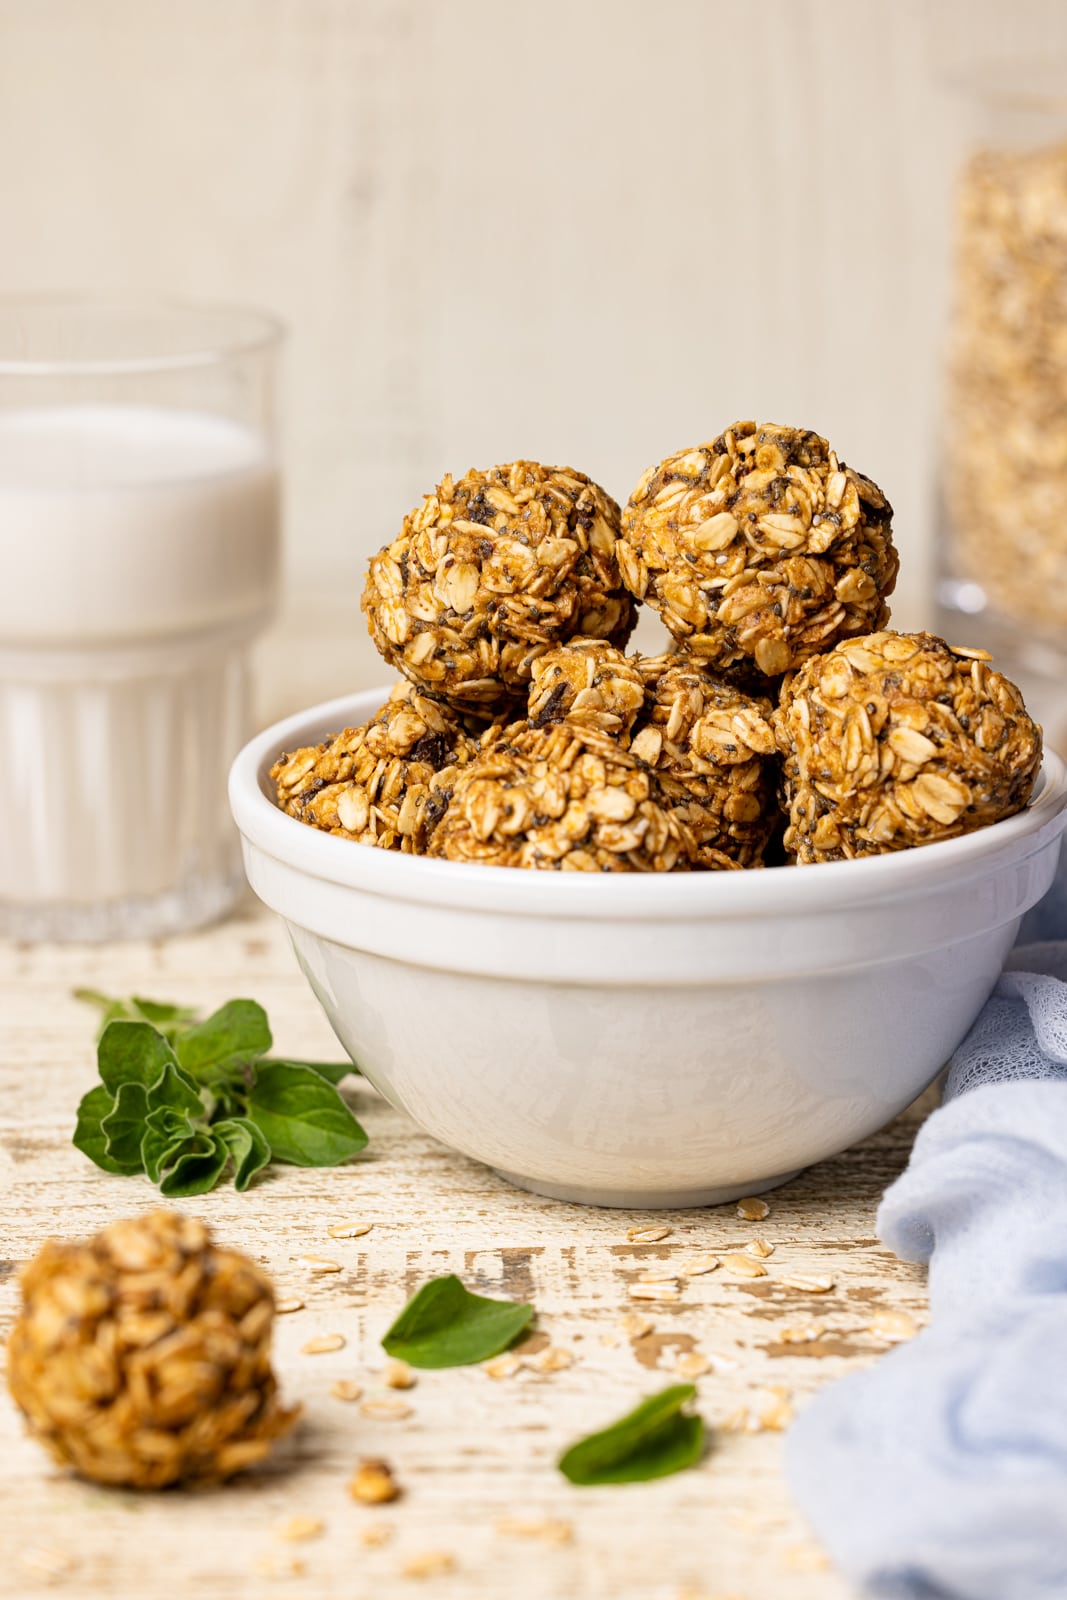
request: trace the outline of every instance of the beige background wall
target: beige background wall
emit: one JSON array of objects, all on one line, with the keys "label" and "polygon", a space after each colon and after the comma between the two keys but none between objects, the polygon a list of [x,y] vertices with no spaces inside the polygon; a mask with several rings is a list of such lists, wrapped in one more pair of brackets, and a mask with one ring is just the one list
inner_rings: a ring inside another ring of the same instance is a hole
[{"label": "beige background wall", "polygon": [[[905,563],[896,616],[905,625],[923,620],[928,581],[949,178],[962,135],[959,113],[937,86],[942,71],[1000,50],[1067,54],[1067,6],[1054,0],[731,0],[91,0],[0,0],[0,290],[124,286],[261,302],[280,311],[293,329],[287,371],[291,671],[270,696],[292,703],[375,672],[356,609],[361,563],[442,472],[522,454],[579,465],[622,497],[649,461],[750,413],[816,427],[891,494]],[[325,668],[301,637],[317,605],[353,612],[352,660]]]}]

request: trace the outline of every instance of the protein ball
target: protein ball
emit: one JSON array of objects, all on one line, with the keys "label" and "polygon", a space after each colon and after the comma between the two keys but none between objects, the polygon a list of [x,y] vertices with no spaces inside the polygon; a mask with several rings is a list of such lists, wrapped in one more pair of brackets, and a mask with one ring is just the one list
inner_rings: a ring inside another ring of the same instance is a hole
[{"label": "protein ball", "polygon": [[840,463],[824,438],[808,430],[740,421],[709,443],[672,455],[642,476],[624,511],[618,560],[624,581],[634,595],[657,609],[671,633],[696,655],[720,670],[749,659],[768,678],[780,675],[849,636],[870,633],[888,621],[886,599],[895,585],[899,561],[891,539],[891,506],[873,482]]},{"label": "protein ball", "polygon": [[471,470],[456,482],[449,476],[406,517],[398,537],[371,559],[362,602],[370,633],[382,656],[425,692],[461,710],[491,716],[525,696],[535,658],[554,645],[582,635],[625,645],[634,624],[635,604],[621,582],[617,556],[620,509],[605,491],[579,472],[520,461],[483,471]]},{"label": "protein ball", "polygon": [[563,722],[541,729],[516,723],[459,774],[449,806],[431,840],[429,854],[446,859],[528,869],[598,871],[669,871],[690,866],[698,847],[682,821],[655,798],[655,777],[619,740],[580,723]]},{"label": "protein ball", "polygon": [[881,632],[843,644],[806,664],[785,686],[773,722],[784,761],[784,789],[790,817],[784,845],[803,864],[897,851],[966,834],[1019,811],[1028,802],[1042,757],[1041,731],[1028,715],[1017,687],[989,667],[986,651],[950,647],[933,635]]},{"label": "protein ball", "polygon": [[21,1274],[23,1305],[8,1342],[8,1384],[33,1433],[58,1460],[99,1483],[156,1489],[184,1481],[222,1481],[262,1460],[300,1412],[280,1405],[270,1357],[274,1302],[270,1281],[248,1257],[215,1247],[203,1224],[174,1212],[156,1211],[109,1227],[84,1244],[47,1241]]},{"label": "protein ball", "polygon": [[623,737],[628,736],[645,702],[644,682],[636,658],[629,658],[613,646],[601,640],[579,640],[548,651],[534,662],[528,702],[528,719],[535,726],[576,719],[601,731]]},{"label": "protein ball", "polygon": [[780,816],[777,798],[778,762],[770,699],[747,695],[715,675],[698,659],[682,653],[642,659],[640,665],[647,687],[647,708],[631,744],[632,752],[651,767],[657,779],[657,795],[687,827],[697,844],[696,865],[719,867],[723,854],[745,867],[759,865]]},{"label": "protein ball", "polygon": [[479,749],[478,732],[469,730],[456,713],[402,682],[367,724],[347,729],[320,744],[282,755],[270,770],[279,808],[312,827],[380,848],[423,854],[430,831],[448,803],[454,771],[472,760]]}]

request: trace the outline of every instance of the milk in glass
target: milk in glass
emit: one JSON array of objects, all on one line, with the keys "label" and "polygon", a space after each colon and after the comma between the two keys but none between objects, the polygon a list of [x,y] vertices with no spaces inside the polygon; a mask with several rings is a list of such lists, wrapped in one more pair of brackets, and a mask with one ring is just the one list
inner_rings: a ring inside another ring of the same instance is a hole
[{"label": "milk in glass", "polygon": [[225,801],[228,763],[249,733],[249,644],[271,615],[277,588],[279,552],[279,479],[272,448],[262,433],[222,415],[164,406],[91,403],[0,407],[0,928],[23,937],[101,937],[158,932],[210,919],[231,904],[241,879],[239,853]]}]

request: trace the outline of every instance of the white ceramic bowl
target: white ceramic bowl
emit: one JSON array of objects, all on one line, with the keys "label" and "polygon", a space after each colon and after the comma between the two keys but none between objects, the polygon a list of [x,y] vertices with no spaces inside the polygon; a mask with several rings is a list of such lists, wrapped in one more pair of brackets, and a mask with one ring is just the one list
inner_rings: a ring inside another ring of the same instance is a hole
[{"label": "white ceramic bowl", "polygon": [[566,1200],[641,1208],[715,1203],[773,1186],[878,1129],[928,1085],[969,1028],[997,979],[1022,915],[1050,886],[1067,811],[1067,777],[1060,759],[1047,754],[1039,794],[1026,811],[969,837],[875,859],[732,874],[616,875],[559,874],[448,863],[377,850],[316,831],[278,811],[270,799],[269,766],[277,756],[367,719],[387,693],[381,689],[328,702],[269,728],[245,748],[231,768],[230,795],[251,886],[286,922],[301,966],[345,1049],[370,1081],[426,1131],[526,1188]]}]

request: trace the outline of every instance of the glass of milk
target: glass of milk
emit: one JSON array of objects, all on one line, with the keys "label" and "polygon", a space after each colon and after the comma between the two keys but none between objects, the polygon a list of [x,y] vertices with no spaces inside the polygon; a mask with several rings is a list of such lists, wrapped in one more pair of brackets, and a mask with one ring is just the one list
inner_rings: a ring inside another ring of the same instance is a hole
[{"label": "glass of milk", "polygon": [[226,805],[226,768],[250,731],[250,646],[276,607],[279,563],[279,477],[275,446],[275,377],[282,327],[268,316],[237,308],[74,299],[0,299],[0,935],[33,940],[86,940],[158,936],[223,916],[244,886],[239,850]]}]

